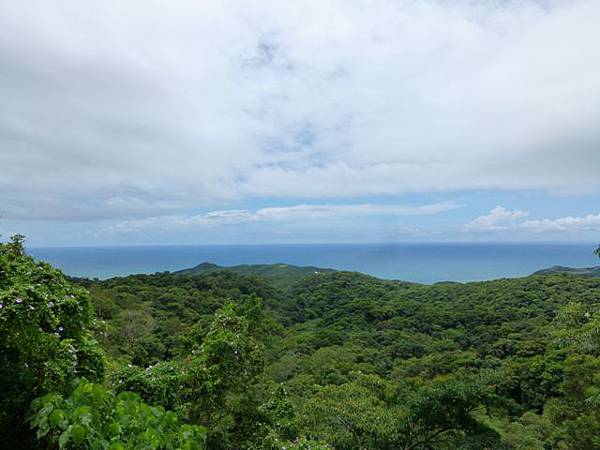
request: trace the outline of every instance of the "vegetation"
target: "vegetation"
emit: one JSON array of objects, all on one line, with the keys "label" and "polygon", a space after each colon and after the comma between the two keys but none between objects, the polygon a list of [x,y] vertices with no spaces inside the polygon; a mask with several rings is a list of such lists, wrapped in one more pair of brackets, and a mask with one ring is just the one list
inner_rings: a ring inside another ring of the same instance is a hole
[{"label": "vegetation", "polygon": [[30,403],[36,397],[51,391],[62,393],[69,391],[73,379],[85,376],[91,380],[102,380],[104,373],[102,354],[90,330],[93,323],[91,303],[86,291],[67,282],[59,271],[44,263],[39,263],[24,254],[21,236],[15,236],[10,243],[0,245],[0,393],[0,448],[16,448],[29,445],[26,418]]},{"label": "vegetation", "polygon": [[140,400],[139,395],[129,392],[123,392],[117,395],[98,385],[82,379],[69,397],[65,399],[60,394],[50,393],[41,398],[35,399],[32,405],[33,414],[32,425],[37,431],[36,437],[49,443],[51,447],[58,447],[62,449],[76,449],[81,448],[118,450],[155,448],[197,450],[204,448],[206,433],[203,427],[181,424],[176,414],[172,411],[167,412],[161,407],[149,406]]},{"label": "vegetation", "polygon": [[517,279],[464,284],[446,283],[430,286],[383,280],[351,272],[315,272],[289,283],[212,268],[206,273],[164,273],[99,280],[66,280],[60,272],[25,255],[19,236],[0,246],[0,427],[0,448],[187,449],[491,449],[600,449],[600,279],[553,273]]},{"label": "vegetation", "polygon": [[173,273],[180,275],[205,275],[217,272],[225,271],[247,276],[258,276],[268,281],[272,286],[284,289],[310,275],[322,273],[330,273],[334,270],[310,266],[298,266],[286,264],[271,264],[239,265],[227,267],[205,262],[198,265],[192,268],[178,271]]},{"label": "vegetation", "polygon": [[[600,267],[579,268],[575,268],[560,266],[554,266],[552,267],[535,272],[534,276],[535,275],[567,274],[579,276],[600,277]],[[594,252],[600,255],[600,248]]]}]

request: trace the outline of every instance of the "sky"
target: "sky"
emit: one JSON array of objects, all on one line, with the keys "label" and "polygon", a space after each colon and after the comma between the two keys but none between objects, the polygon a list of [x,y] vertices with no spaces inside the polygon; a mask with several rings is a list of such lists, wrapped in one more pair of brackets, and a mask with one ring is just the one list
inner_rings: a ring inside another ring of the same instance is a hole
[{"label": "sky", "polygon": [[31,246],[60,245],[472,241],[600,241],[600,3],[596,0],[319,0],[290,1],[108,0],[97,2],[78,0],[5,0],[0,3],[0,235],[23,233]]}]

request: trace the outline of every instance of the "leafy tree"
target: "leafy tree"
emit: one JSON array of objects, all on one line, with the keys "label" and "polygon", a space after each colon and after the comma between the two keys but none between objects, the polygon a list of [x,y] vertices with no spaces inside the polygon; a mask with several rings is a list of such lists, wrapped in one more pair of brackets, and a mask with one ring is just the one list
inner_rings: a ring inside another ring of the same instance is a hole
[{"label": "leafy tree", "polygon": [[392,407],[386,403],[385,394],[386,384],[377,376],[366,376],[356,373],[353,381],[338,386],[334,385],[326,386],[320,389],[315,397],[307,403],[304,413],[304,426],[314,431],[315,435],[339,449],[366,449],[389,448],[398,436],[398,429],[397,418],[405,413],[398,408]]},{"label": "leafy tree", "polygon": [[161,407],[150,406],[141,401],[138,395],[130,392],[123,392],[117,395],[99,385],[91,383],[82,379],[70,396],[66,398],[57,393],[51,393],[34,401],[32,405],[33,413],[31,424],[36,431],[37,438],[46,442],[51,449],[130,450],[136,449],[197,450],[203,449],[207,432],[203,427],[181,424],[175,413],[166,411]]},{"label": "leafy tree", "polygon": [[0,447],[5,448],[27,447],[29,433],[25,425],[25,416],[32,399],[51,391],[66,392],[70,390],[72,381],[77,377],[84,376],[94,380],[101,380],[104,370],[101,353],[89,330],[92,323],[91,307],[89,299],[85,291],[68,283],[61,272],[42,262],[36,262],[25,254],[22,236],[16,235],[10,242],[0,245],[0,393]]},{"label": "leafy tree", "polygon": [[185,394],[183,369],[181,365],[174,362],[159,362],[156,365],[145,368],[129,364],[121,368],[112,374],[111,380],[115,390],[118,393],[127,391],[137,393],[146,402],[151,405],[158,405],[171,410],[180,411],[183,409],[185,401],[184,396]]},{"label": "leafy tree", "polygon": [[258,376],[262,373],[264,366],[264,347],[251,336],[247,319],[235,312],[234,305],[230,304],[217,312],[208,333],[190,361],[188,383],[189,388],[190,416],[194,422],[204,424],[210,429],[209,442],[211,448],[228,448],[239,446],[241,442],[252,441],[257,430],[255,423],[260,421],[263,417],[259,410],[260,403],[254,388]]},{"label": "leafy tree", "polygon": [[498,441],[498,436],[488,427],[474,417],[473,412],[482,406],[494,406],[497,401],[493,388],[478,380],[445,380],[421,387],[404,384],[395,385],[373,375],[369,376],[354,372],[351,382],[338,386],[329,385],[321,388],[316,396],[308,402],[304,415],[307,427],[316,431],[316,435],[339,449],[401,449],[405,450],[439,448],[458,442],[465,448],[471,448],[469,440],[478,441],[482,449]]}]

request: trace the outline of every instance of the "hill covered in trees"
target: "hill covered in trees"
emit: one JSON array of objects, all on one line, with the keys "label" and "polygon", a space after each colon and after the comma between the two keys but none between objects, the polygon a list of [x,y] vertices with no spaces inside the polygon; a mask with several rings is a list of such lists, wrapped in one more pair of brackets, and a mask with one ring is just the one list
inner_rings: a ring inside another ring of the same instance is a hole
[{"label": "hill covered in trees", "polygon": [[600,266],[584,268],[576,268],[561,266],[554,266],[549,268],[540,270],[534,273],[534,275],[542,275],[563,274],[567,274],[579,276],[594,277],[600,277]]},{"label": "hill covered in trees", "polygon": [[461,284],[445,283],[431,286],[385,280],[350,272],[313,273],[284,285],[265,278],[216,269],[203,274],[188,273],[140,275],[104,280],[66,280],[59,271],[26,256],[19,239],[0,246],[0,384],[0,448],[189,449],[591,449],[600,447],[600,279],[559,274]]},{"label": "hill covered in trees", "polygon": [[172,273],[179,275],[205,275],[225,271],[247,276],[258,276],[270,282],[274,286],[284,289],[307,276],[316,274],[333,272],[333,269],[322,268],[311,266],[299,266],[281,263],[275,264],[261,264],[249,265],[249,264],[230,266],[221,266],[212,263],[204,262],[192,268],[180,270]]}]

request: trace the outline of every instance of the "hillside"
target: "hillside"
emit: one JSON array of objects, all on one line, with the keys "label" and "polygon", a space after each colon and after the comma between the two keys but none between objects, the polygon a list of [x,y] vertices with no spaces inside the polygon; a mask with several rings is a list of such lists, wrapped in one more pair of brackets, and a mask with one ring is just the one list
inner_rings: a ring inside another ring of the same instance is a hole
[{"label": "hillside", "polygon": [[[406,450],[531,450],[600,448],[600,279],[556,274],[458,284],[425,285],[380,279],[359,273],[315,270],[285,266],[243,266],[244,275],[212,265],[200,265],[205,274],[161,273],[97,280],[66,280],[59,271],[25,256],[18,240],[0,247],[0,386],[4,395],[0,402],[0,448],[43,449],[72,448],[165,448],[281,450]],[[284,279],[289,287],[285,291],[274,286]]]},{"label": "hillside", "polygon": [[258,276],[267,280],[274,286],[280,288],[285,289],[294,283],[310,275],[333,272],[333,269],[322,268],[311,266],[298,266],[280,263],[276,264],[262,264],[225,266],[204,262],[192,268],[180,270],[172,273],[176,275],[204,275],[222,271],[232,272],[244,276]]},{"label": "hillside", "polygon": [[554,266],[549,268],[543,269],[536,272],[532,275],[542,275],[561,274],[565,274],[578,276],[589,277],[600,277],[600,266],[591,267],[585,268],[574,268],[562,266]]},{"label": "hillside", "polygon": [[[452,448],[497,449],[595,448],[589,439],[597,431],[577,428],[578,421],[598,422],[592,408],[585,405],[586,397],[568,395],[569,383],[584,383],[580,389],[595,389],[596,381],[579,366],[584,362],[592,369],[600,360],[588,355],[577,343],[571,350],[558,342],[579,342],[569,334],[593,324],[580,321],[584,313],[596,314],[599,308],[600,280],[575,276],[551,275],[458,284],[425,285],[386,280],[351,272],[329,272],[304,276],[285,291],[270,288],[270,281],[216,269],[205,275],[164,274],[144,275],[94,282],[88,286],[99,313],[113,332],[101,341],[112,358],[122,358],[142,367],[184,360],[192,349],[189,339],[204,339],[215,314],[229,303],[255,322],[255,334],[266,346],[263,386],[283,386],[294,411],[292,429],[304,431],[337,449],[400,448],[417,439],[392,418],[397,414],[418,414],[413,420],[425,420],[425,410],[443,410],[443,417],[459,417],[462,424],[445,423],[444,439],[413,448],[448,449]],[[372,427],[368,445],[354,441],[353,434],[339,425],[340,420],[366,420],[373,414],[391,420]],[[475,418],[461,409],[465,401],[467,410],[476,405],[506,405],[492,415]],[[127,324],[133,321],[147,326],[139,327],[133,341]],[[441,431],[436,426],[423,424],[425,437]],[[258,298],[264,306],[258,322],[254,302]],[[573,419],[567,419],[555,409],[569,411]],[[387,436],[389,427],[399,427],[393,436]],[[144,390],[135,381],[132,388],[144,394]],[[563,330],[563,323],[569,323],[570,331]],[[488,385],[495,386],[493,393],[486,391]]]}]

